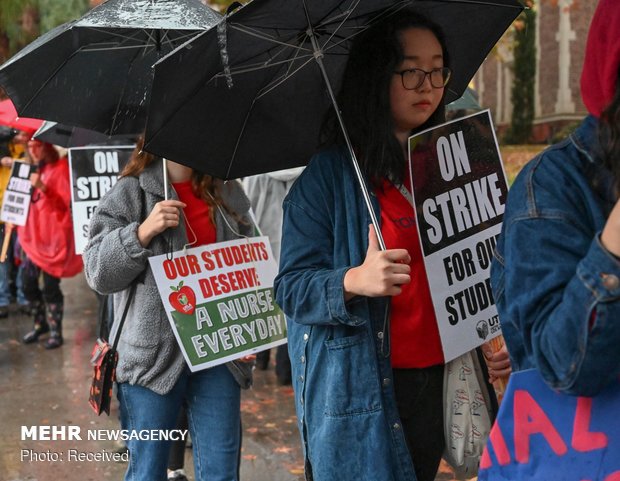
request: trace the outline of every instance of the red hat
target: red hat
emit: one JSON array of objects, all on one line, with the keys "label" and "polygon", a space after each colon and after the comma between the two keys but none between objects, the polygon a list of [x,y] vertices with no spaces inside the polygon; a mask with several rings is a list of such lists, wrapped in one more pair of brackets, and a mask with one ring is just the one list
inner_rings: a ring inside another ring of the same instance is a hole
[{"label": "red hat", "polygon": [[620,0],[600,0],[592,20],[589,31],[581,80],[581,92],[583,101],[588,111],[596,117],[600,117],[601,113],[609,104],[613,98],[617,87],[620,69]]}]

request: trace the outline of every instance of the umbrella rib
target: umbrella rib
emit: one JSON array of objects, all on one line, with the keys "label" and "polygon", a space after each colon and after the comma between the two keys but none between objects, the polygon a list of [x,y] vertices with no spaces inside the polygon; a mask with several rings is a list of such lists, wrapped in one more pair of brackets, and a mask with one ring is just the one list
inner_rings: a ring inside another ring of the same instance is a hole
[{"label": "umbrella rib", "polygon": [[348,8],[347,12],[344,13],[344,17],[340,20],[339,19],[339,24],[334,30],[331,35],[327,38],[322,47],[322,50],[331,40],[334,36],[344,24],[351,15],[356,7],[360,4],[360,0],[356,0],[352,6]]},{"label": "umbrella rib", "polygon": [[128,29],[131,33],[124,34],[118,31],[112,31],[100,28],[90,27],[85,27],[89,30],[92,30],[99,33],[102,33],[111,37],[121,39],[125,41],[135,41],[139,42],[139,33],[145,30],[137,29]]},{"label": "umbrella rib", "polygon": [[[252,72],[280,65],[289,64],[289,69],[295,61],[307,58],[314,58],[313,54],[309,53],[302,55],[299,54],[303,49],[300,48],[300,44],[289,46],[296,52],[292,57],[288,57],[283,60],[275,61],[275,58],[287,51],[287,48],[282,48],[281,50],[270,56],[269,60],[244,66],[243,68],[231,69],[231,73],[233,72],[236,74]],[[225,76],[225,74],[217,74],[216,77],[220,77]]]},{"label": "umbrella rib", "polygon": [[275,83],[271,83],[261,89],[256,96],[255,100],[259,99],[277,87],[297,73],[314,60],[313,56],[303,63],[293,71],[284,75],[275,81]]},{"label": "umbrella rib", "polygon": [[[294,62],[303,58],[305,57],[300,55],[301,50],[302,49],[298,48],[296,50],[295,48],[295,53],[292,58],[289,58],[290,62],[289,66],[287,69],[287,73],[290,73],[290,76],[294,75],[295,72],[299,70],[300,69],[298,69],[291,73],[291,69],[293,65]],[[307,64],[307,62],[302,65],[298,68],[303,68],[303,66]],[[307,39],[308,37],[307,33],[306,33],[304,38]],[[285,73],[284,77],[287,78],[287,76]],[[301,45],[302,41],[298,44]],[[314,56],[311,57],[314,58]]]},{"label": "umbrella rib", "polygon": [[225,179],[226,178],[229,178],[232,167],[235,160],[236,154],[245,130],[246,126],[255,104],[257,99],[255,98],[252,103],[252,104],[248,110],[236,142],[234,149],[232,153]]},{"label": "umbrella rib", "polygon": [[87,46],[79,49],[78,52],[88,52],[107,51],[124,50],[149,48],[153,48],[154,46],[147,44],[142,45],[133,45],[121,46],[103,47],[91,48],[91,46]]},{"label": "umbrella rib", "polygon": [[[247,64],[242,67],[231,67],[230,72],[233,74],[239,74],[252,72],[287,63],[293,63],[295,60],[306,57],[313,58],[313,54],[310,49],[302,48],[300,44],[289,43],[278,41],[273,38],[257,32],[240,28],[235,24],[231,24],[228,26],[235,27],[240,32],[263,39],[283,47],[282,49],[272,56],[269,60],[248,65]],[[291,58],[287,58],[283,60],[274,62],[273,59],[286,52],[288,48],[296,51],[295,57]],[[225,73],[221,72],[214,75],[213,78],[219,78],[227,76]],[[302,56],[298,54],[301,52],[307,53]]]},{"label": "umbrella rib", "polygon": [[[262,39],[277,45],[294,48],[302,48],[294,43],[289,43],[275,39],[275,38],[244,28],[243,28],[238,24],[229,24],[230,27],[242,33]],[[311,49],[302,49],[306,51],[311,52]]]},{"label": "umbrella rib", "polygon": [[[340,24],[323,44],[322,49],[325,53],[329,50],[339,46],[355,37],[369,28],[373,24],[379,20],[395,13],[410,3],[406,0],[395,4],[383,10],[374,17],[371,22],[357,28],[357,29],[352,35],[341,37],[338,42],[334,42],[331,46],[326,46],[333,38],[345,22],[341,22]],[[348,15],[349,16],[354,12],[350,11]]]},{"label": "umbrella rib", "polygon": [[[256,71],[265,69],[271,67],[293,63],[296,60],[308,58],[313,60],[314,56],[312,55],[306,55],[293,58],[288,58],[280,61],[268,63],[263,62],[236,68],[231,68],[231,74],[239,74],[248,73]],[[219,72],[212,77],[215,78],[220,78],[227,76],[223,72]]]},{"label": "umbrella rib", "polygon": [[[88,29],[114,37],[123,40],[116,45],[112,40],[103,43],[109,43],[117,46],[109,49],[140,48],[144,46],[149,46],[154,44],[149,42],[145,43],[139,37],[140,32],[145,32],[150,40],[153,40],[153,36],[149,32],[154,30],[138,29],[130,35],[98,28],[88,27]],[[164,36],[172,46],[184,42],[188,39],[192,38],[196,35],[196,31],[189,31],[176,37],[173,42],[169,34],[170,31],[178,31],[176,30],[165,29]],[[134,42],[134,45],[122,45],[127,42]],[[92,50],[96,51],[98,49],[92,49],[86,48],[87,52]]]},{"label": "umbrella rib", "polygon": [[[174,48],[174,44],[171,39],[169,35],[170,29],[165,29],[160,32],[161,36],[159,40],[160,43],[166,43],[172,51]],[[152,46],[156,46],[158,42],[156,37],[152,34],[156,31],[152,29],[150,30],[144,30],[145,33],[150,41],[154,43],[149,43],[144,47]],[[179,40],[180,40],[179,44],[183,42],[185,37],[180,37]]]}]

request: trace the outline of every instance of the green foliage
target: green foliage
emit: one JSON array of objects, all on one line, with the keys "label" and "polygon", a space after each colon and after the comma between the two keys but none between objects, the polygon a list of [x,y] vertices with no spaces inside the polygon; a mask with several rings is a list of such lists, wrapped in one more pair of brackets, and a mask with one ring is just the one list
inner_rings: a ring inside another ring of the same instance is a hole
[{"label": "green foliage", "polygon": [[523,11],[514,34],[514,64],[513,68],[514,78],[511,95],[513,109],[510,127],[506,133],[504,140],[506,143],[513,144],[527,143],[530,138],[534,114],[534,99],[536,59],[535,33],[536,11],[532,8]]},{"label": "green foliage", "polygon": [[[225,12],[226,8],[235,0],[208,0],[208,5],[213,8],[221,12]],[[241,3],[246,3],[246,1],[242,1]]]},{"label": "green foliage", "polygon": [[566,138],[581,124],[582,120],[579,120],[570,122],[564,125],[558,130],[554,132],[548,143],[553,144],[560,142]]},{"label": "green foliage", "polygon": [[27,12],[36,11],[38,0],[2,0],[2,8],[0,8],[0,35],[6,39],[8,50],[7,54],[12,54],[31,41],[36,37],[36,33],[23,28],[24,19]]},{"label": "green foliage", "polygon": [[2,0],[2,7],[0,11],[0,35],[8,40],[8,56],[12,55],[43,33],[67,21],[78,18],[88,10],[90,5],[88,0]]},{"label": "green foliage", "polygon": [[38,0],[40,17],[40,26],[41,34],[61,24],[79,18],[89,10],[90,5],[88,0]]}]

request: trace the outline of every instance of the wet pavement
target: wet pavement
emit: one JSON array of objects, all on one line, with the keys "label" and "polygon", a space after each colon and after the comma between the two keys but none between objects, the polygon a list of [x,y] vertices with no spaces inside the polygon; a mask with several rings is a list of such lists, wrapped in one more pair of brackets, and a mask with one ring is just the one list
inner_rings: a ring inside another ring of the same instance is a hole
[{"label": "wet pavement", "polygon": [[[86,284],[81,274],[71,279],[63,280],[61,286],[65,295],[64,347],[50,351],[45,350],[42,343],[31,345],[22,345],[19,340],[31,327],[31,318],[18,312],[12,307],[9,318],[0,320],[0,481],[83,481],[122,480],[127,463],[109,459],[116,447],[113,440],[92,440],[50,441],[22,440],[22,426],[46,425],[57,426],[80,426],[82,434],[97,429],[114,430],[119,428],[117,404],[113,405],[112,415],[97,417],[87,403],[91,374],[89,355],[97,333],[97,300]],[[242,393],[243,441],[241,476],[242,481],[303,481],[303,463],[294,413],[293,392],[289,386],[278,386],[272,364],[267,371],[256,371],[254,387]],[[436,481],[451,481],[449,469],[443,466]],[[192,479],[191,449],[186,449],[186,470]],[[85,460],[95,456],[100,459]]]}]

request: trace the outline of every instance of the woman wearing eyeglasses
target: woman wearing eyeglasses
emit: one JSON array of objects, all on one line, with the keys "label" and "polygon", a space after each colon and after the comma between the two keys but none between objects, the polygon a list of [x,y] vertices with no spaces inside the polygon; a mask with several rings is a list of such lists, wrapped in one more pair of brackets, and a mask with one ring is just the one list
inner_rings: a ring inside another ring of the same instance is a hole
[{"label": "woman wearing eyeglasses", "polygon": [[397,481],[433,481],[444,449],[442,402],[444,359],[417,234],[413,211],[406,193],[411,191],[406,163],[407,139],[415,132],[444,122],[444,89],[450,78],[449,61],[441,30],[424,17],[407,9],[370,27],[355,40],[342,81],[339,104],[370,192],[388,250],[380,251],[340,130],[332,118],[328,119],[328,146],[314,157],[285,200],[280,274],[276,280],[276,299],[289,318],[289,351],[292,364],[297,414],[305,452],[307,473],[316,481],[350,480]]}]

